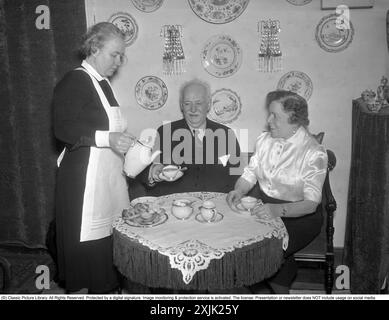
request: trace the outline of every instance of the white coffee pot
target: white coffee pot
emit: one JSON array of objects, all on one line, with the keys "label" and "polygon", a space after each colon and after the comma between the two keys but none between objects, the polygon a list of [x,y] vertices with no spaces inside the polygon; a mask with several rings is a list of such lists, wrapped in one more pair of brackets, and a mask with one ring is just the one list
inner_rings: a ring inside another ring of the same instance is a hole
[{"label": "white coffee pot", "polygon": [[152,147],[141,141],[137,140],[133,147],[129,149],[125,156],[124,169],[125,174],[133,179],[149,165],[154,161],[154,160],[162,151],[158,150],[152,153]]}]

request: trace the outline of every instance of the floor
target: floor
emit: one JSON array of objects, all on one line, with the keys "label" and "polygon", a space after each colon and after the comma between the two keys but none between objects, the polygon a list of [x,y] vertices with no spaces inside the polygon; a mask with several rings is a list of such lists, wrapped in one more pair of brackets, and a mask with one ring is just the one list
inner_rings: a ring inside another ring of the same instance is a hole
[{"label": "floor", "polygon": [[[63,294],[66,292],[51,278],[49,289],[40,290],[36,288],[36,279],[38,275],[35,268],[40,265],[46,265],[50,268],[51,275],[55,274],[55,266],[50,256],[44,250],[37,253],[26,250],[10,253],[0,247],[0,255],[8,258],[12,266],[11,270],[13,277],[11,287],[9,293],[20,294]],[[325,294],[324,285],[324,271],[320,269],[308,268],[300,268],[297,276],[292,286],[290,294]],[[124,288],[122,293],[127,294],[148,294],[152,293],[147,288],[132,283]],[[266,284],[261,284],[255,287],[255,294],[271,294],[271,291]],[[232,292],[214,292],[220,294],[250,294],[245,288],[241,288]],[[334,289],[333,294],[349,294],[348,290],[338,290]],[[335,265],[340,264],[341,253],[336,254]],[[79,294],[87,293],[83,291]]]},{"label": "floor", "polygon": [[[325,294],[324,283],[324,271],[319,269],[301,268],[291,288],[290,294],[309,294],[313,295],[318,294]],[[132,284],[131,290],[124,288],[122,294],[151,294],[151,292],[145,287]],[[49,290],[43,290],[42,294],[63,294],[66,292],[53,281],[52,280]],[[255,294],[272,294],[271,290],[265,283],[261,283],[255,287]],[[252,294],[244,288],[239,288],[238,290],[230,291],[218,291],[214,294]],[[334,287],[333,294],[350,294],[350,290],[338,290]],[[78,294],[85,294],[87,290],[83,290]]]}]

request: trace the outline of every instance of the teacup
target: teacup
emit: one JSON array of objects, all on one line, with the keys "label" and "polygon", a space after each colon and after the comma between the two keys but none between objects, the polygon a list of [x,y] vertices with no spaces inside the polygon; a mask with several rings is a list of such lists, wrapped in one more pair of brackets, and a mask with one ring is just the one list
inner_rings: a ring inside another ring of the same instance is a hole
[{"label": "teacup", "polygon": [[171,180],[175,178],[176,177],[178,172],[179,172],[179,168],[176,166],[172,165],[168,165],[163,168],[162,172],[164,176]]},{"label": "teacup", "polygon": [[191,205],[192,201],[191,201],[187,199],[179,199],[173,201],[172,208],[171,210],[173,215],[178,219],[186,219],[191,215],[193,211],[193,207]]},{"label": "teacup", "polygon": [[202,216],[205,221],[210,222],[214,220],[216,218],[217,212],[215,203],[209,200],[206,201],[205,200],[200,208],[200,212]]},{"label": "teacup", "polygon": [[240,201],[243,207],[247,210],[249,210],[255,207],[255,206],[258,201],[258,199],[254,197],[248,196],[244,197],[243,197]]}]

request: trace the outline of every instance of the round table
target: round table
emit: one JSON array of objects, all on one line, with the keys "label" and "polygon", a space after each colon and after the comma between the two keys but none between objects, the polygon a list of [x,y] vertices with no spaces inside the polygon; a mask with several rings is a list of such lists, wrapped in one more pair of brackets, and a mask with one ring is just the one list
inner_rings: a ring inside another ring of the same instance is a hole
[{"label": "round table", "polygon": [[[122,274],[132,281],[149,287],[191,290],[227,289],[255,284],[275,274],[282,264],[284,251],[288,236],[281,219],[266,226],[255,225],[250,217],[240,217],[232,211],[228,212],[223,206],[224,223],[219,223],[214,226],[201,226],[193,218],[189,221],[177,221],[168,211],[169,219],[162,225],[165,229],[175,233],[175,229],[180,222],[185,229],[185,239],[181,234],[177,240],[178,246],[154,248],[146,238],[151,237],[153,232],[157,232],[157,227],[149,228],[136,228],[128,226],[123,219],[119,218],[115,223],[113,232],[114,250],[114,263]],[[241,229],[245,228],[247,232],[247,237],[242,229],[241,242],[237,233],[232,234],[234,247],[229,250],[222,250],[208,245],[209,241],[202,241],[200,228],[208,228],[207,231],[217,233],[219,238],[228,237],[234,225]],[[182,268],[172,267],[172,260]],[[208,194],[208,198],[222,195],[221,194]],[[194,272],[193,267],[201,269]],[[254,232],[258,227],[258,235]],[[259,232],[265,232],[264,237]],[[193,264],[185,266],[186,262]],[[170,238],[175,239],[173,234]],[[184,267],[186,273],[182,272]],[[193,195],[199,193],[189,193]],[[223,232],[227,233],[221,236]]]}]

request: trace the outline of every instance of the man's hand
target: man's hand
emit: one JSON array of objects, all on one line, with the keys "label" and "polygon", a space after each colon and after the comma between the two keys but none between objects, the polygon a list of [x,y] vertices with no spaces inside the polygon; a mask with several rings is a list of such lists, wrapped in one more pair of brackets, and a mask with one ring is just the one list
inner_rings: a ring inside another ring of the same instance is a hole
[{"label": "man's hand", "polygon": [[164,165],[159,163],[154,163],[156,164],[152,164],[150,168],[149,177],[150,177],[152,181],[156,182],[160,182],[161,180],[160,176],[162,172]]}]

